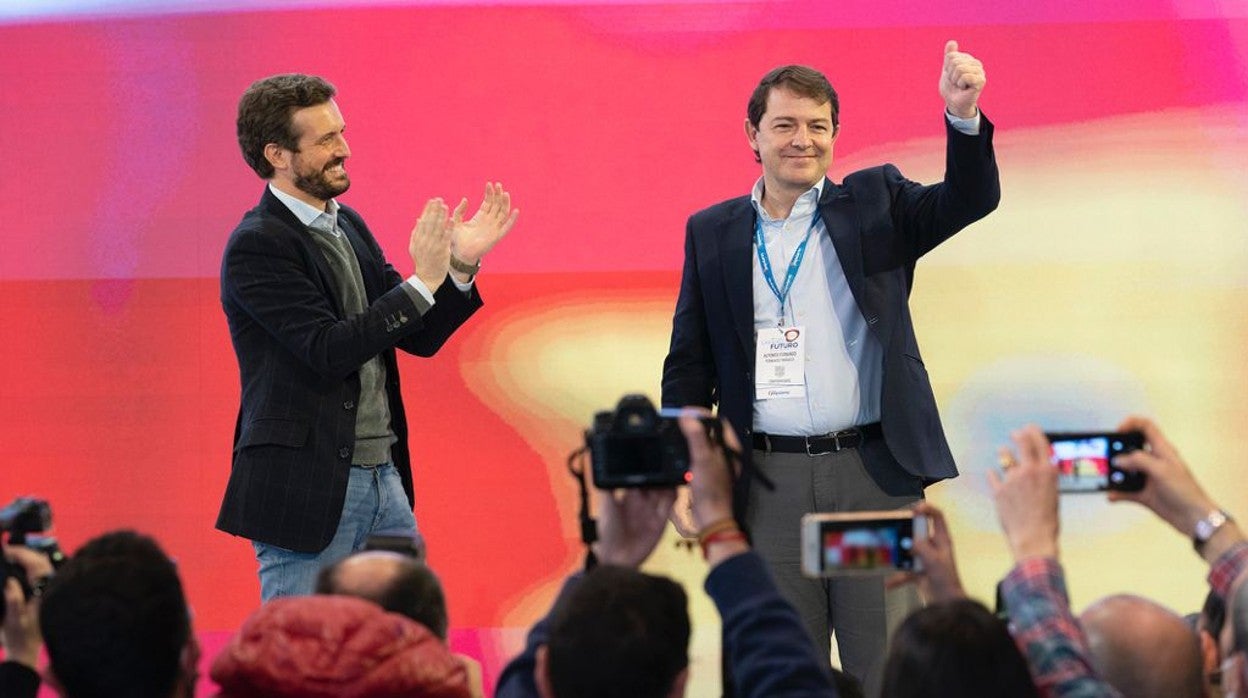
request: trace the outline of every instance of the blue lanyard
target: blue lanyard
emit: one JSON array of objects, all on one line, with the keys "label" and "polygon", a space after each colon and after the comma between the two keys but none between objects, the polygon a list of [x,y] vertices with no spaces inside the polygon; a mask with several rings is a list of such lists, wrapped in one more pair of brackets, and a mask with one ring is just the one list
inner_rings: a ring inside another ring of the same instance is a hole
[{"label": "blue lanyard", "polygon": [[812,213],[811,223],[802,241],[794,252],[788,268],[783,287],[777,287],[770,260],[765,244],[762,227],[761,216],[756,214],[755,223],[755,242],[761,271],[765,280],[780,304],[780,323],[783,324],[785,316],[785,304],[804,256],[805,251],[811,235],[819,219],[818,210]]}]

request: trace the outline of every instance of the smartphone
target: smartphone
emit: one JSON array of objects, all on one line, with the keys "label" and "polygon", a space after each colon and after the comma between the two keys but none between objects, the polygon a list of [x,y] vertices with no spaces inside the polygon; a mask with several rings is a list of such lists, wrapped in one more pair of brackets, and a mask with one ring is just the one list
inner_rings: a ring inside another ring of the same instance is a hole
[{"label": "smartphone", "polygon": [[1129,491],[1139,491],[1145,486],[1145,474],[1140,472],[1129,472],[1115,467],[1112,462],[1115,456],[1144,448],[1144,437],[1140,431],[1126,432],[1058,432],[1045,434],[1051,445],[1051,462],[1059,471],[1059,492],[1067,493],[1103,492],[1108,490]]},{"label": "smartphone", "polygon": [[801,520],[802,564],[803,574],[812,577],[829,577],[851,575],[885,574],[898,570],[921,571],[921,561],[913,556],[913,545],[916,538],[927,536],[927,518],[910,510],[807,514]]}]

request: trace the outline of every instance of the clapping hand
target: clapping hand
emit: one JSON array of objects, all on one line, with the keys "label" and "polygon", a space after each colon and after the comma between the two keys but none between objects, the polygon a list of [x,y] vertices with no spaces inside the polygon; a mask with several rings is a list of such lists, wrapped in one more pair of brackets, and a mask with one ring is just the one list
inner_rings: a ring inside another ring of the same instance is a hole
[{"label": "clapping hand", "polygon": [[462,200],[452,213],[452,251],[456,259],[469,265],[474,265],[500,241],[514,225],[520,210],[511,208],[510,194],[503,189],[501,183],[487,183],[483,200],[475,214],[468,221],[461,220],[467,206],[467,199]]}]

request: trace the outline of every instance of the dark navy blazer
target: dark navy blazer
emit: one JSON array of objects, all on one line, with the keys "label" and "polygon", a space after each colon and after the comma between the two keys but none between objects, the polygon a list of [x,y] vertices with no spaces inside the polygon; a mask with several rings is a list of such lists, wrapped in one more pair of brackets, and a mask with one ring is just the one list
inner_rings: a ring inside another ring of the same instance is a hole
[{"label": "dark navy blazer", "polygon": [[[999,177],[992,146],[993,125],[984,116],[978,136],[965,136],[947,123],[947,161],[944,182],[927,186],[906,179],[890,164],[848,174],[842,185],[826,182],[818,207],[858,306],[883,349],[881,417],[885,445],[869,444],[863,448],[863,460],[886,491],[888,481],[918,478],[925,484],[958,474],[943,431],[932,389],[919,350],[908,305],[916,260],[942,242],[996,208],[1000,197]],[[748,445],[752,426],[755,364],[752,247],[756,213],[747,195],[721,203],[692,215],[687,224],[684,268],[662,380],[662,402],[664,406],[715,405]]]},{"label": "dark navy blazer", "polygon": [[392,459],[400,474],[410,503],[414,503],[406,424],[394,348],[430,357],[482,303],[475,289],[463,294],[448,278],[435,293],[435,305],[422,317],[408,293],[399,286],[403,278],[387,263],[378,244],[358,214],[345,205],[339,208],[339,225],[353,246],[362,273],[368,307],[360,316],[346,316],[334,276],[317,244],[294,214],[266,187],[260,203],[245,215],[227,242],[221,270],[221,299],[241,372],[241,403],[235,430],[232,468],[216,526],[222,531],[301,552],[319,552],[328,545],[338,526],[344,503],[355,438],[356,409],[360,391],[359,368],[379,354],[384,364],[392,430],[399,440],[392,446]]}]

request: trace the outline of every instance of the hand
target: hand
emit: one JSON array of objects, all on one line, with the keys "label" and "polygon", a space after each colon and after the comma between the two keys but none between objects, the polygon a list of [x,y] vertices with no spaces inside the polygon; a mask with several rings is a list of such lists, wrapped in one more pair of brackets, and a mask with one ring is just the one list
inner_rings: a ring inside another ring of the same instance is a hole
[{"label": "hand", "polygon": [[986,83],[986,78],[982,63],[969,54],[959,52],[957,41],[948,41],[945,47],[945,53],[939,85],[939,90],[949,112],[958,118],[973,118],[978,114],[977,101]]},{"label": "hand", "polygon": [[452,248],[456,258],[468,264],[475,264],[501,240],[513,226],[519,213],[518,209],[511,209],[510,194],[504,191],[500,183],[487,183],[482,203],[476,213],[467,221],[462,221],[462,217],[467,205],[467,199],[462,200],[456,208],[452,217]]},{"label": "hand", "polygon": [[698,537],[698,526],[693,517],[692,496],[689,487],[679,487],[677,491],[677,495],[669,519],[679,535],[686,539],[693,539]]},{"label": "hand", "polygon": [[451,220],[448,215],[448,208],[441,198],[435,198],[428,201],[411,234],[409,242],[409,253],[415,267],[415,274],[432,293],[436,292],[447,276],[451,251]]},{"label": "hand", "polygon": [[1008,449],[1001,449],[1002,462],[1009,463],[1002,477],[990,469],[988,476],[999,519],[1016,562],[1033,556],[1057,557],[1059,525],[1058,510],[1058,472],[1051,464],[1049,443],[1041,430],[1036,425],[1029,425],[1012,433],[1011,437],[1018,450],[1017,463]]},{"label": "hand", "polygon": [[1139,492],[1110,491],[1107,498],[1111,501],[1135,501],[1147,507],[1185,536],[1191,536],[1197,522],[1219,506],[1203,490],[1175,448],[1152,421],[1140,416],[1130,416],[1119,427],[1119,431],[1139,431],[1143,433],[1148,450],[1138,450],[1115,457],[1114,464],[1125,470],[1146,473],[1145,487]]},{"label": "hand", "polygon": [[[725,450],[741,453],[740,443],[729,423],[721,420],[719,424],[723,444],[713,444],[708,437],[706,427],[698,415],[709,416],[709,411],[699,407],[686,407],[678,423],[687,441],[690,458],[692,517],[699,530],[720,521],[733,520],[733,474]],[[749,550],[749,544],[744,539],[728,539],[708,543],[704,549],[709,567],[714,568],[724,561]]]},{"label": "hand", "polygon": [[908,583],[917,583],[925,603],[937,603],[966,597],[957,569],[952,540],[943,513],[939,509],[927,502],[920,502],[915,507],[915,514],[927,516],[929,536],[914,538],[913,555],[922,562],[922,572],[901,572],[890,577],[886,582],[886,587],[891,588]]},{"label": "hand", "polygon": [[594,553],[600,563],[636,568],[650,555],[663,533],[676,495],[674,489],[648,489],[631,488],[611,491],[599,490],[597,497],[599,505],[598,540],[593,546]]},{"label": "hand", "polygon": [[[711,443],[704,425],[698,415],[709,416],[709,411],[699,407],[687,407],[679,420],[679,425],[687,440],[690,456],[690,469],[692,478],[690,483],[692,518],[699,530],[713,523],[733,517],[733,479],[723,447]],[[740,444],[730,424],[722,420],[720,426],[725,447],[740,453]]]},{"label": "hand", "polygon": [[[5,606],[4,624],[0,629],[0,644],[4,649],[6,658],[37,670],[38,655],[42,645],[42,638],[38,622],[39,599],[35,597],[27,600],[21,586],[16,579],[5,579],[3,590]],[[3,551],[5,558],[25,569],[29,583],[33,586],[42,578],[52,573],[52,566],[46,555],[18,546],[4,546]]]}]

